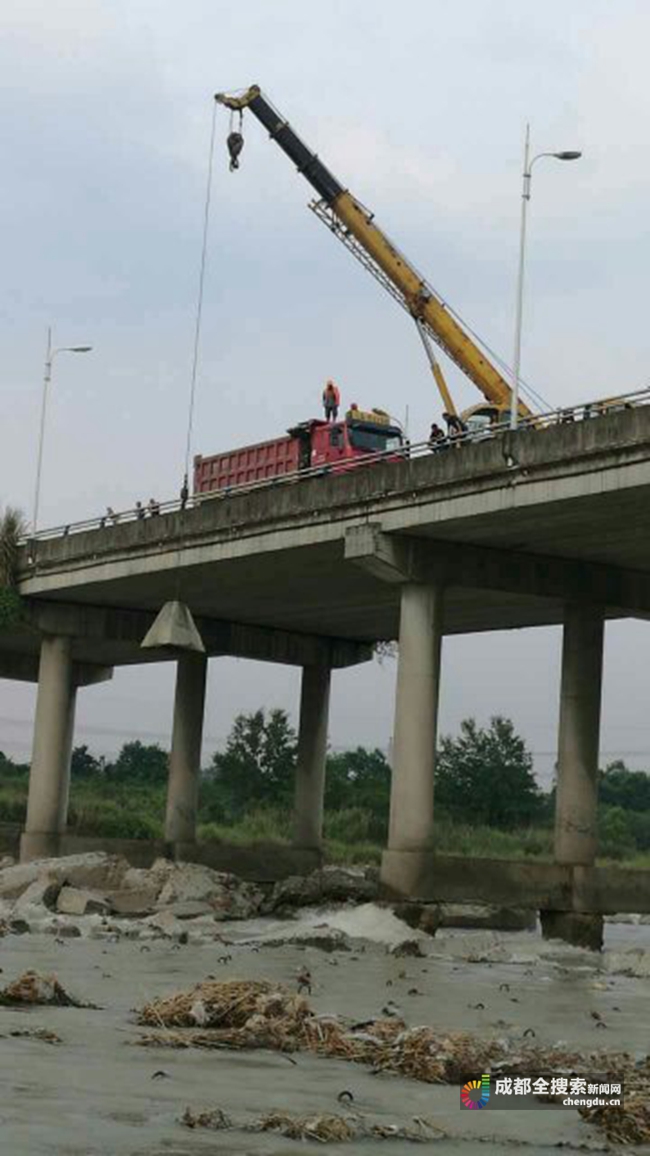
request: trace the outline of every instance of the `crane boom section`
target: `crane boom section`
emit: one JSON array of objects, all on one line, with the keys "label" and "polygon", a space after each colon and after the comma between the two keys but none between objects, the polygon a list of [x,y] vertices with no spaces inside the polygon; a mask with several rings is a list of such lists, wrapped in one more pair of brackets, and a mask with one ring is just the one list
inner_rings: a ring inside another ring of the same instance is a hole
[{"label": "crane boom section", "polygon": [[[252,86],[240,97],[218,94],[214,99],[234,111],[250,110],[309,182],[330,211],[367,254],[371,264],[378,268],[395,288],[404,305],[415,319],[423,324],[434,339],[491,403],[502,410],[510,406],[511,388],[480,348],[463,329],[429,285],[375,223],[372,215],[334,176],[262,94],[258,86]],[[519,408],[520,416],[529,416],[531,411],[520,401]]]}]

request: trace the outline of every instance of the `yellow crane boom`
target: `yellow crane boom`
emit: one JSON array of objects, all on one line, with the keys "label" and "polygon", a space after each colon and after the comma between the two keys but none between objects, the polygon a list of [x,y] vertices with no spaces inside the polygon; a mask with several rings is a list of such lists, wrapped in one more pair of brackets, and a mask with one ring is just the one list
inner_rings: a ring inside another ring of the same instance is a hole
[{"label": "yellow crane boom", "polygon": [[[442,300],[375,222],[373,214],[345,189],[314,153],[305,144],[255,85],[239,96],[217,94],[215,99],[233,112],[249,109],[269,132],[271,137],[296,165],[320,197],[311,207],[319,218],[329,227],[413,317],[424,339],[427,334],[478,388],[488,403],[500,412],[508,410],[511,402],[511,388],[486,355],[452,315]],[[433,357],[431,366],[447,412],[456,413],[440,367]],[[521,417],[529,417],[532,411],[520,400],[519,411]]]}]

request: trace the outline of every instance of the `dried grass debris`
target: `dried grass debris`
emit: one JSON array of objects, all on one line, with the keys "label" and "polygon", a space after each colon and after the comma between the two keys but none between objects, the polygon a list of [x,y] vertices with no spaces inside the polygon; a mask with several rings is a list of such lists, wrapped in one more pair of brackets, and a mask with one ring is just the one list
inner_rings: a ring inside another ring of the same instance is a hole
[{"label": "dried grass debris", "polygon": [[[61,1038],[54,1032],[48,1029],[42,1028],[34,1029],[18,1029],[12,1030],[8,1033],[8,1037],[13,1038],[24,1038],[31,1039],[50,1044],[57,1045],[62,1043]],[[3,1034],[0,1038],[8,1038]]]},{"label": "dried grass debris", "polygon": [[[457,1084],[468,1072],[491,1071],[506,1074],[524,1070],[558,1074],[588,1075],[597,1072],[611,1072],[625,1081],[625,1107],[581,1109],[579,1114],[603,1130],[609,1141],[625,1144],[650,1143],[650,1058],[638,1064],[627,1052],[574,1052],[562,1047],[546,1048],[524,1041],[485,1039],[466,1032],[441,1032],[429,1026],[409,1028],[396,1016],[353,1024],[335,1015],[316,1015],[304,997],[264,981],[205,981],[189,991],[145,1005],[139,1015],[139,1022],[151,1028],[137,1043],[148,1047],[266,1048],[286,1053],[301,1051],[368,1065],[374,1073],[391,1073],[431,1084]],[[307,1116],[294,1118],[281,1111],[266,1116],[264,1128],[258,1121],[258,1130],[290,1129],[284,1135],[318,1140],[333,1120],[344,1121],[343,1132],[362,1117]],[[416,1140],[427,1136],[421,1122],[412,1136],[384,1124],[371,1125],[376,1130],[353,1133],[381,1139],[393,1136]],[[326,1138],[351,1139],[341,1134]]]},{"label": "dried grass debris", "polygon": [[232,1121],[222,1109],[218,1108],[208,1111],[193,1113],[191,1109],[187,1107],[182,1117],[180,1122],[190,1129],[201,1128],[218,1131],[219,1130],[227,1130],[233,1127]]},{"label": "dried grass debris", "polygon": [[354,1122],[339,1115],[323,1113],[301,1116],[292,1116],[287,1112],[275,1111],[267,1114],[250,1126],[250,1131],[263,1132],[272,1132],[294,1140],[314,1140],[322,1143],[351,1141],[360,1134]]},{"label": "dried grass debris", "polygon": [[234,1121],[220,1108],[196,1112],[188,1107],[180,1122],[188,1128],[203,1128],[211,1130],[223,1130],[235,1128],[248,1132],[277,1134],[291,1140],[330,1143],[348,1142],[360,1138],[371,1138],[375,1140],[390,1140],[401,1139],[414,1142],[428,1142],[446,1136],[445,1132],[424,1118],[413,1117],[413,1125],[401,1125],[369,1120],[361,1114],[344,1115],[322,1112],[295,1116],[284,1110],[273,1110],[256,1119],[241,1123]]}]

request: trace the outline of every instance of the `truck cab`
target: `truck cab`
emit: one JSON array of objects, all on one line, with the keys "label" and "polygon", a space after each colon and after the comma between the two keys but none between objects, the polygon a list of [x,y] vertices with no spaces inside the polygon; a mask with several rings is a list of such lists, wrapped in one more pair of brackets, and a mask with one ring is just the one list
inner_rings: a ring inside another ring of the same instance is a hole
[{"label": "truck cab", "polygon": [[344,420],[329,423],[321,420],[310,422],[290,433],[300,436],[304,447],[300,465],[303,469],[324,466],[345,468],[345,463],[374,455],[400,451],[403,445],[403,435],[401,429],[391,422],[390,416],[379,411],[362,411],[355,407],[346,413]]}]

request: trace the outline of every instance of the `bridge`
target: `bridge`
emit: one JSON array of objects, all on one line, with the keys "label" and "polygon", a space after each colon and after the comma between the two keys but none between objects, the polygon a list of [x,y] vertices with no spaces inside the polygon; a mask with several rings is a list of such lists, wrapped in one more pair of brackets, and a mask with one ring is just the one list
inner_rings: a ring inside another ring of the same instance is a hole
[{"label": "bridge", "polygon": [[[497,895],[524,904],[528,895],[541,908],[546,932],[579,941],[598,942],[604,910],[650,911],[650,872],[596,869],[596,805],[604,626],[607,618],[650,617],[650,405],[626,403],[588,420],[547,422],[433,453],[418,453],[329,476],[294,477],[183,503],[154,516],[60,528],[29,541],[21,549],[18,588],[27,601],[28,621],[0,636],[0,676],[39,681],[24,857],[56,852],[64,838],[76,688],[109,678],[113,667],[156,660],[178,663],[165,837],[178,854],[193,854],[206,670],[208,658],[228,654],[303,667],[294,819],[296,848],[317,857],[320,849],[330,679],[337,668],[369,660],[378,641],[399,639],[389,840],[381,870],[387,892],[411,899],[488,899]],[[549,625],[563,624],[554,863],[517,865],[443,859],[433,854],[436,729],[443,635]],[[202,636],[206,655],[141,649],[141,642],[163,604],[178,599],[190,606]]]}]

